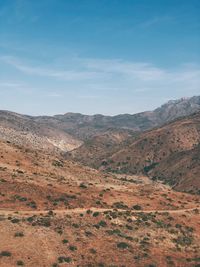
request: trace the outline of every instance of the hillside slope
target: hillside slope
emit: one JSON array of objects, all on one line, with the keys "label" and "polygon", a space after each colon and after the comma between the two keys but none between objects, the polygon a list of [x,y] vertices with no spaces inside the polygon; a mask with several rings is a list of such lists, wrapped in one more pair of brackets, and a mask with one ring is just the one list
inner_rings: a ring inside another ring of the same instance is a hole
[{"label": "hillside slope", "polygon": [[[195,114],[175,121],[165,125],[163,127],[154,129],[143,133],[131,144],[127,146],[115,153],[108,159],[106,167],[102,166],[108,171],[113,171],[123,173],[131,173],[135,174],[140,173],[147,173],[155,178],[159,178],[159,177],[173,185],[178,189],[189,191],[191,190],[191,185],[187,188],[188,183],[185,181],[191,177],[193,185],[192,188],[197,187],[195,191],[199,191],[199,179],[198,166],[200,154],[198,149],[200,141],[200,113]],[[188,165],[188,171],[181,170],[182,167],[187,168]],[[190,176],[193,172],[193,177]]]},{"label": "hillside slope", "polygon": [[92,137],[87,140],[79,147],[65,154],[65,157],[74,161],[76,161],[88,166],[98,169],[104,161],[105,160],[122,147],[129,142],[129,139],[133,138],[133,132],[129,130],[122,129],[116,130],[118,129],[110,129],[104,133],[96,135]]},{"label": "hillside slope", "polygon": [[24,145],[35,148],[39,149],[43,149],[48,150],[46,149],[54,150],[69,151],[81,145],[82,143],[81,141],[73,137],[67,133],[59,129],[46,125],[44,125],[34,121],[33,117],[6,111],[0,111],[0,138],[18,145]]},{"label": "hillside slope", "polygon": [[155,179],[159,179],[165,181],[163,182],[168,183],[173,186],[176,190],[200,194],[200,142],[194,149],[188,150],[181,152],[175,153],[170,156],[164,160],[160,162],[158,166],[148,174]]},{"label": "hillside slope", "polygon": [[40,266],[123,266],[131,267],[156,266],[164,266],[193,267],[195,263],[199,261],[200,239],[199,223],[200,215],[200,196],[177,192],[157,182],[153,182],[146,177],[140,176],[115,176],[103,173],[97,171],[66,160],[52,151],[44,152],[44,150],[32,149],[0,140],[0,233],[1,237],[0,248],[0,266],[4,267],[27,266],[31,267]]},{"label": "hillside slope", "polygon": [[[91,116],[74,113],[67,113],[63,115],[47,116],[42,116],[36,117],[24,115],[6,111],[0,111],[0,138],[16,143],[30,145],[36,148],[52,149],[65,152],[73,150],[79,147],[86,141],[86,150],[88,141],[94,144],[95,138],[97,141],[97,147],[99,140],[98,135],[103,137],[104,134],[117,132],[122,133],[125,137],[128,130],[130,134],[137,133],[159,126],[174,119],[185,115],[189,115],[194,112],[200,110],[200,96],[196,96],[191,98],[170,101],[154,111],[144,112],[132,115],[128,114],[124,114],[115,116],[111,116],[95,115]],[[102,151],[101,147],[97,148]],[[113,145],[115,146],[115,141]]]}]

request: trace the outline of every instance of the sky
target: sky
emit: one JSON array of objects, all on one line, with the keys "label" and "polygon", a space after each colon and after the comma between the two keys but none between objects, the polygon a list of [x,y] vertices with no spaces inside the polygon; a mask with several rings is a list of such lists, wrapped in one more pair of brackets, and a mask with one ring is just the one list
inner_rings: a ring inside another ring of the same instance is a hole
[{"label": "sky", "polygon": [[0,0],[0,109],[33,115],[47,115],[62,114],[68,112],[78,112],[86,114],[100,114],[113,115],[123,113],[135,113],[153,109],[170,100],[196,95],[200,95],[200,0],[194,0],[39,0]]}]

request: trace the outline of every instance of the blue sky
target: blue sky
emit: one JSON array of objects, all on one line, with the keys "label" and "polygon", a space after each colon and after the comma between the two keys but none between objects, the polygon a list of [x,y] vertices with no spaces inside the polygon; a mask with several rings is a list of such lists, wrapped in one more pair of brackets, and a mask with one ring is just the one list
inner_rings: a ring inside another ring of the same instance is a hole
[{"label": "blue sky", "polygon": [[99,113],[112,115],[122,113],[134,113],[155,108],[168,100],[200,94],[200,0],[76,0],[0,0],[0,108],[33,115],[46,114],[50,115],[69,112],[79,112],[87,114]]}]

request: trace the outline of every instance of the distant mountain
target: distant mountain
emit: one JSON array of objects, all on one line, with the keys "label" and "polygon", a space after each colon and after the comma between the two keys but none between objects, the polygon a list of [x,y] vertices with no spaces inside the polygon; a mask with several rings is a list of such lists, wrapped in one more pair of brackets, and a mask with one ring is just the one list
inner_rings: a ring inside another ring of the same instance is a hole
[{"label": "distant mountain", "polygon": [[[119,134],[124,140],[124,137],[129,138],[137,133],[151,129],[162,125],[167,122],[182,116],[189,115],[199,110],[200,110],[200,96],[195,96],[191,98],[170,101],[154,111],[148,111],[132,115],[128,114],[124,114],[115,116],[93,115],[84,115],[77,113],[67,113],[63,115],[47,116],[38,116],[36,117],[18,114],[7,111],[0,111],[0,138],[19,144],[28,144],[37,148],[52,149],[65,152],[73,150],[81,146],[80,156],[78,156],[80,161],[85,162],[84,155],[90,155],[87,153],[90,153],[91,158],[99,157],[98,161],[106,156],[108,152],[115,151],[120,142],[113,136]],[[91,149],[91,144],[92,142],[97,149],[97,153],[95,155],[95,149]],[[74,155],[78,153],[73,152]],[[111,135],[107,138],[110,133]]]},{"label": "distant mountain", "polygon": [[193,96],[195,97],[187,98],[182,98],[178,100],[171,100],[166,103],[159,108],[155,109],[154,113],[155,113],[158,120],[158,123],[167,122],[168,122],[180,117],[187,116],[196,112],[200,110],[200,96]]},{"label": "distant mountain", "polygon": [[[183,98],[179,100],[172,100],[151,112],[145,112],[133,115],[125,114],[111,117],[99,115],[89,116],[78,114],[68,113],[64,115],[55,116],[63,122],[69,132],[76,135],[78,137],[86,138],[83,144],[68,154],[68,157],[74,160],[98,169],[104,161],[120,150],[129,146],[136,138],[142,132],[149,129],[161,126],[165,123],[172,121],[177,118],[192,114],[200,109],[200,96],[196,96],[191,98]],[[123,139],[116,139],[114,135],[118,132]],[[140,167],[135,169],[141,171]]]},{"label": "distant mountain", "polygon": [[128,129],[134,131],[139,131],[151,128],[157,125],[155,118],[151,117],[154,116],[152,112],[144,112],[146,113],[141,113],[133,115],[128,114],[124,114],[115,116],[107,116],[96,114],[98,115],[85,115],[77,113],[67,113],[63,115],[57,115],[53,117],[38,117],[34,118],[35,121],[41,123],[53,126],[51,127],[59,128],[80,139],[85,140],[92,137],[106,132],[111,129],[123,129],[127,130]]},{"label": "distant mountain", "polygon": [[172,100],[158,108],[153,111],[149,111],[136,114],[132,115],[128,114],[123,114],[115,116],[93,115],[85,115],[78,113],[67,113],[63,115],[57,115],[52,117],[44,116],[34,118],[35,121],[58,129],[58,128],[72,135],[81,140],[85,140],[99,134],[101,134],[109,130],[110,128],[115,129],[128,129],[137,132],[144,131],[156,127],[180,117],[189,115],[200,110],[200,96],[196,96],[189,98],[183,98],[179,100]]}]

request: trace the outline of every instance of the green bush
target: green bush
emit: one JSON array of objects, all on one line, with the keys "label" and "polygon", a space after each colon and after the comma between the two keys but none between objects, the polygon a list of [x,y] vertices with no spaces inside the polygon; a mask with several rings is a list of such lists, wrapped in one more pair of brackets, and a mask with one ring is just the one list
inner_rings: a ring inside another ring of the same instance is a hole
[{"label": "green bush", "polygon": [[99,216],[100,213],[98,212],[94,212],[93,215],[93,217],[95,217]]},{"label": "green bush", "polygon": [[73,260],[69,257],[61,256],[59,257],[58,258],[58,262],[60,263],[64,263],[65,262],[69,263]]},{"label": "green bush", "polygon": [[72,245],[70,245],[69,248],[71,251],[76,251],[77,249],[77,247]]},{"label": "green bush", "polygon": [[63,239],[62,242],[64,244],[68,243],[69,241],[67,239]]},{"label": "green bush", "polygon": [[14,236],[17,237],[23,237],[24,236],[23,232],[16,232]]},{"label": "green bush", "polygon": [[18,260],[17,263],[18,266],[24,266],[24,262],[20,260]]},{"label": "green bush", "polygon": [[141,206],[137,204],[138,205],[134,205],[132,208],[136,210],[142,210],[142,207]]},{"label": "green bush", "polygon": [[12,255],[11,252],[7,251],[2,251],[0,254],[0,256],[5,257],[10,257]]},{"label": "green bush", "polygon": [[121,249],[126,249],[130,248],[130,245],[124,242],[121,242],[117,244],[117,247]]},{"label": "green bush", "polygon": [[21,221],[19,219],[15,218],[10,221],[13,223],[19,223]]}]

